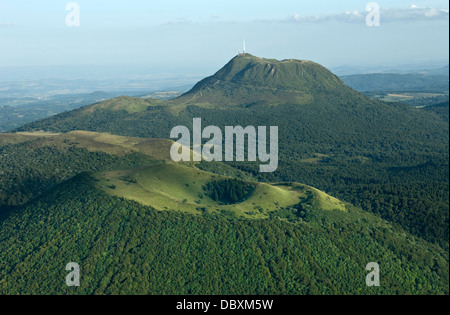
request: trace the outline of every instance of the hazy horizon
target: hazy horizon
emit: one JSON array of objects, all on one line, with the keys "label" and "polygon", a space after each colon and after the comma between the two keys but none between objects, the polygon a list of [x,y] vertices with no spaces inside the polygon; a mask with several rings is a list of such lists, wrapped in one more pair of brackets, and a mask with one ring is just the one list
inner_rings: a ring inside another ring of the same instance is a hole
[{"label": "hazy horizon", "polygon": [[296,1],[292,0],[270,1],[207,1],[135,1],[132,6],[123,1],[76,1],[80,9],[80,25],[71,27],[66,24],[67,15],[72,11],[66,11],[67,1],[35,1],[23,0],[14,1],[2,0],[0,4],[0,67],[37,67],[60,66],[110,66],[117,65],[152,68],[185,73],[191,71],[203,75],[219,69],[228,60],[242,50],[242,40],[246,40],[248,52],[261,57],[280,59],[296,58],[312,60],[330,68],[346,66],[360,67],[395,66],[399,65],[440,62],[448,61],[449,32],[448,1],[436,0],[411,1],[407,0],[377,1],[380,7],[380,26],[370,27],[366,25],[366,6],[370,1],[353,0],[339,1]]}]

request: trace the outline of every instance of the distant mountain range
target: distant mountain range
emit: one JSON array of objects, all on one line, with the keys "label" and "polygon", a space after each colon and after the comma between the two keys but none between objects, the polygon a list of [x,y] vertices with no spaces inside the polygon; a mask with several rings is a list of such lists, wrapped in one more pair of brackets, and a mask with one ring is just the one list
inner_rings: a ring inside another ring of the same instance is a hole
[{"label": "distant mountain range", "polygon": [[447,60],[446,62],[435,62],[412,64],[406,65],[388,66],[384,65],[372,66],[342,66],[330,68],[334,73],[340,76],[344,76],[361,74],[384,73],[411,74],[421,74],[440,75],[444,75],[448,74],[449,65]]},{"label": "distant mountain range", "polygon": [[400,91],[405,92],[409,91],[416,92],[436,92],[449,91],[449,81],[448,66],[446,74],[432,74],[432,72],[427,72],[415,74],[378,73],[346,76],[341,77],[344,82],[351,87],[359,91]]}]

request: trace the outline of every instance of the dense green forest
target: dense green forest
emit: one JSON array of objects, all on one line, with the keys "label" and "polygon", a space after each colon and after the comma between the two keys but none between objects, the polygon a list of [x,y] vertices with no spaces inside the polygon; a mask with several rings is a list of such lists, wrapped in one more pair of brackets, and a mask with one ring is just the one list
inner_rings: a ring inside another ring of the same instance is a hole
[{"label": "dense green forest", "polygon": [[430,111],[436,113],[442,117],[448,124],[449,120],[449,101],[446,101],[446,102],[435,104],[433,104],[424,108],[425,110]]},{"label": "dense green forest", "polygon": [[[89,176],[80,175],[66,183],[57,190],[34,201],[18,211],[3,215],[0,221],[0,294],[448,294],[448,257],[441,249],[404,233],[401,229],[394,229],[380,219],[351,207],[347,213],[311,210],[300,220],[286,222],[279,217],[268,220],[241,220],[221,215],[206,215],[196,216],[174,212],[160,212],[133,202],[106,195],[94,189]],[[65,286],[65,265],[70,262],[77,262],[81,268],[81,285],[78,289]],[[380,263],[382,287],[368,288],[365,282],[368,273],[364,267],[370,262]]]},{"label": "dense green forest", "polygon": [[140,153],[133,153],[123,156],[111,155],[101,152],[90,152],[86,149],[71,147],[65,150],[50,146],[34,148],[27,143],[0,146],[0,212],[8,207],[21,205],[44,192],[48,191],[60,183],[82,172],[88,171],[95,172],[131,168],[146,165],[150,165],[157,162],[148,156]]},{"label": "dense green forest", "polygon": [[247,198],[254,190],[255,186],[241,180],[237,179],[229,179],[225,180],[209,182],[204,188],[204,190],[208,196],[210,196],[214,201],[218,201],[227,204],[232,204],[236,203],[241,202]]}]

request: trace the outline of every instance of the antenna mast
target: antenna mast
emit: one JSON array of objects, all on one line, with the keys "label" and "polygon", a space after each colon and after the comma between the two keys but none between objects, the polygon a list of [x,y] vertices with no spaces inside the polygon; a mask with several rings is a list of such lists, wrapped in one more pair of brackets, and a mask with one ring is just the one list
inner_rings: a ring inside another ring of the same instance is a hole
[{"label": "antenna mast", "polygon": [[243,51],[242,55],[239,51],[238,56],[245,56],[246,54],[246,43],[244,38],[243,45]]}]

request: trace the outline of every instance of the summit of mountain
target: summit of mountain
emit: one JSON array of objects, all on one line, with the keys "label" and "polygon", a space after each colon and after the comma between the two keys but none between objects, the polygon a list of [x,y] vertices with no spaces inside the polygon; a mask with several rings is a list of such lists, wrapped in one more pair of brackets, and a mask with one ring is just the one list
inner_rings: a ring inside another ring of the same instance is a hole
[{"label": "summit of mountain", "polygon": [[176,103],[194,104],[206,106],[246,106],[259,103],[274,105],[286,103],[305,104],[312,101],[314,95],[320,93],[335,92],[339,90],[351,90],[343,81],[323,66],[311,61],[293,59],[279,60],[257,57],[250,54],[236,56],[221,69],[213,75],[204,79],[197,84],[188,92],[175,99]]}]

